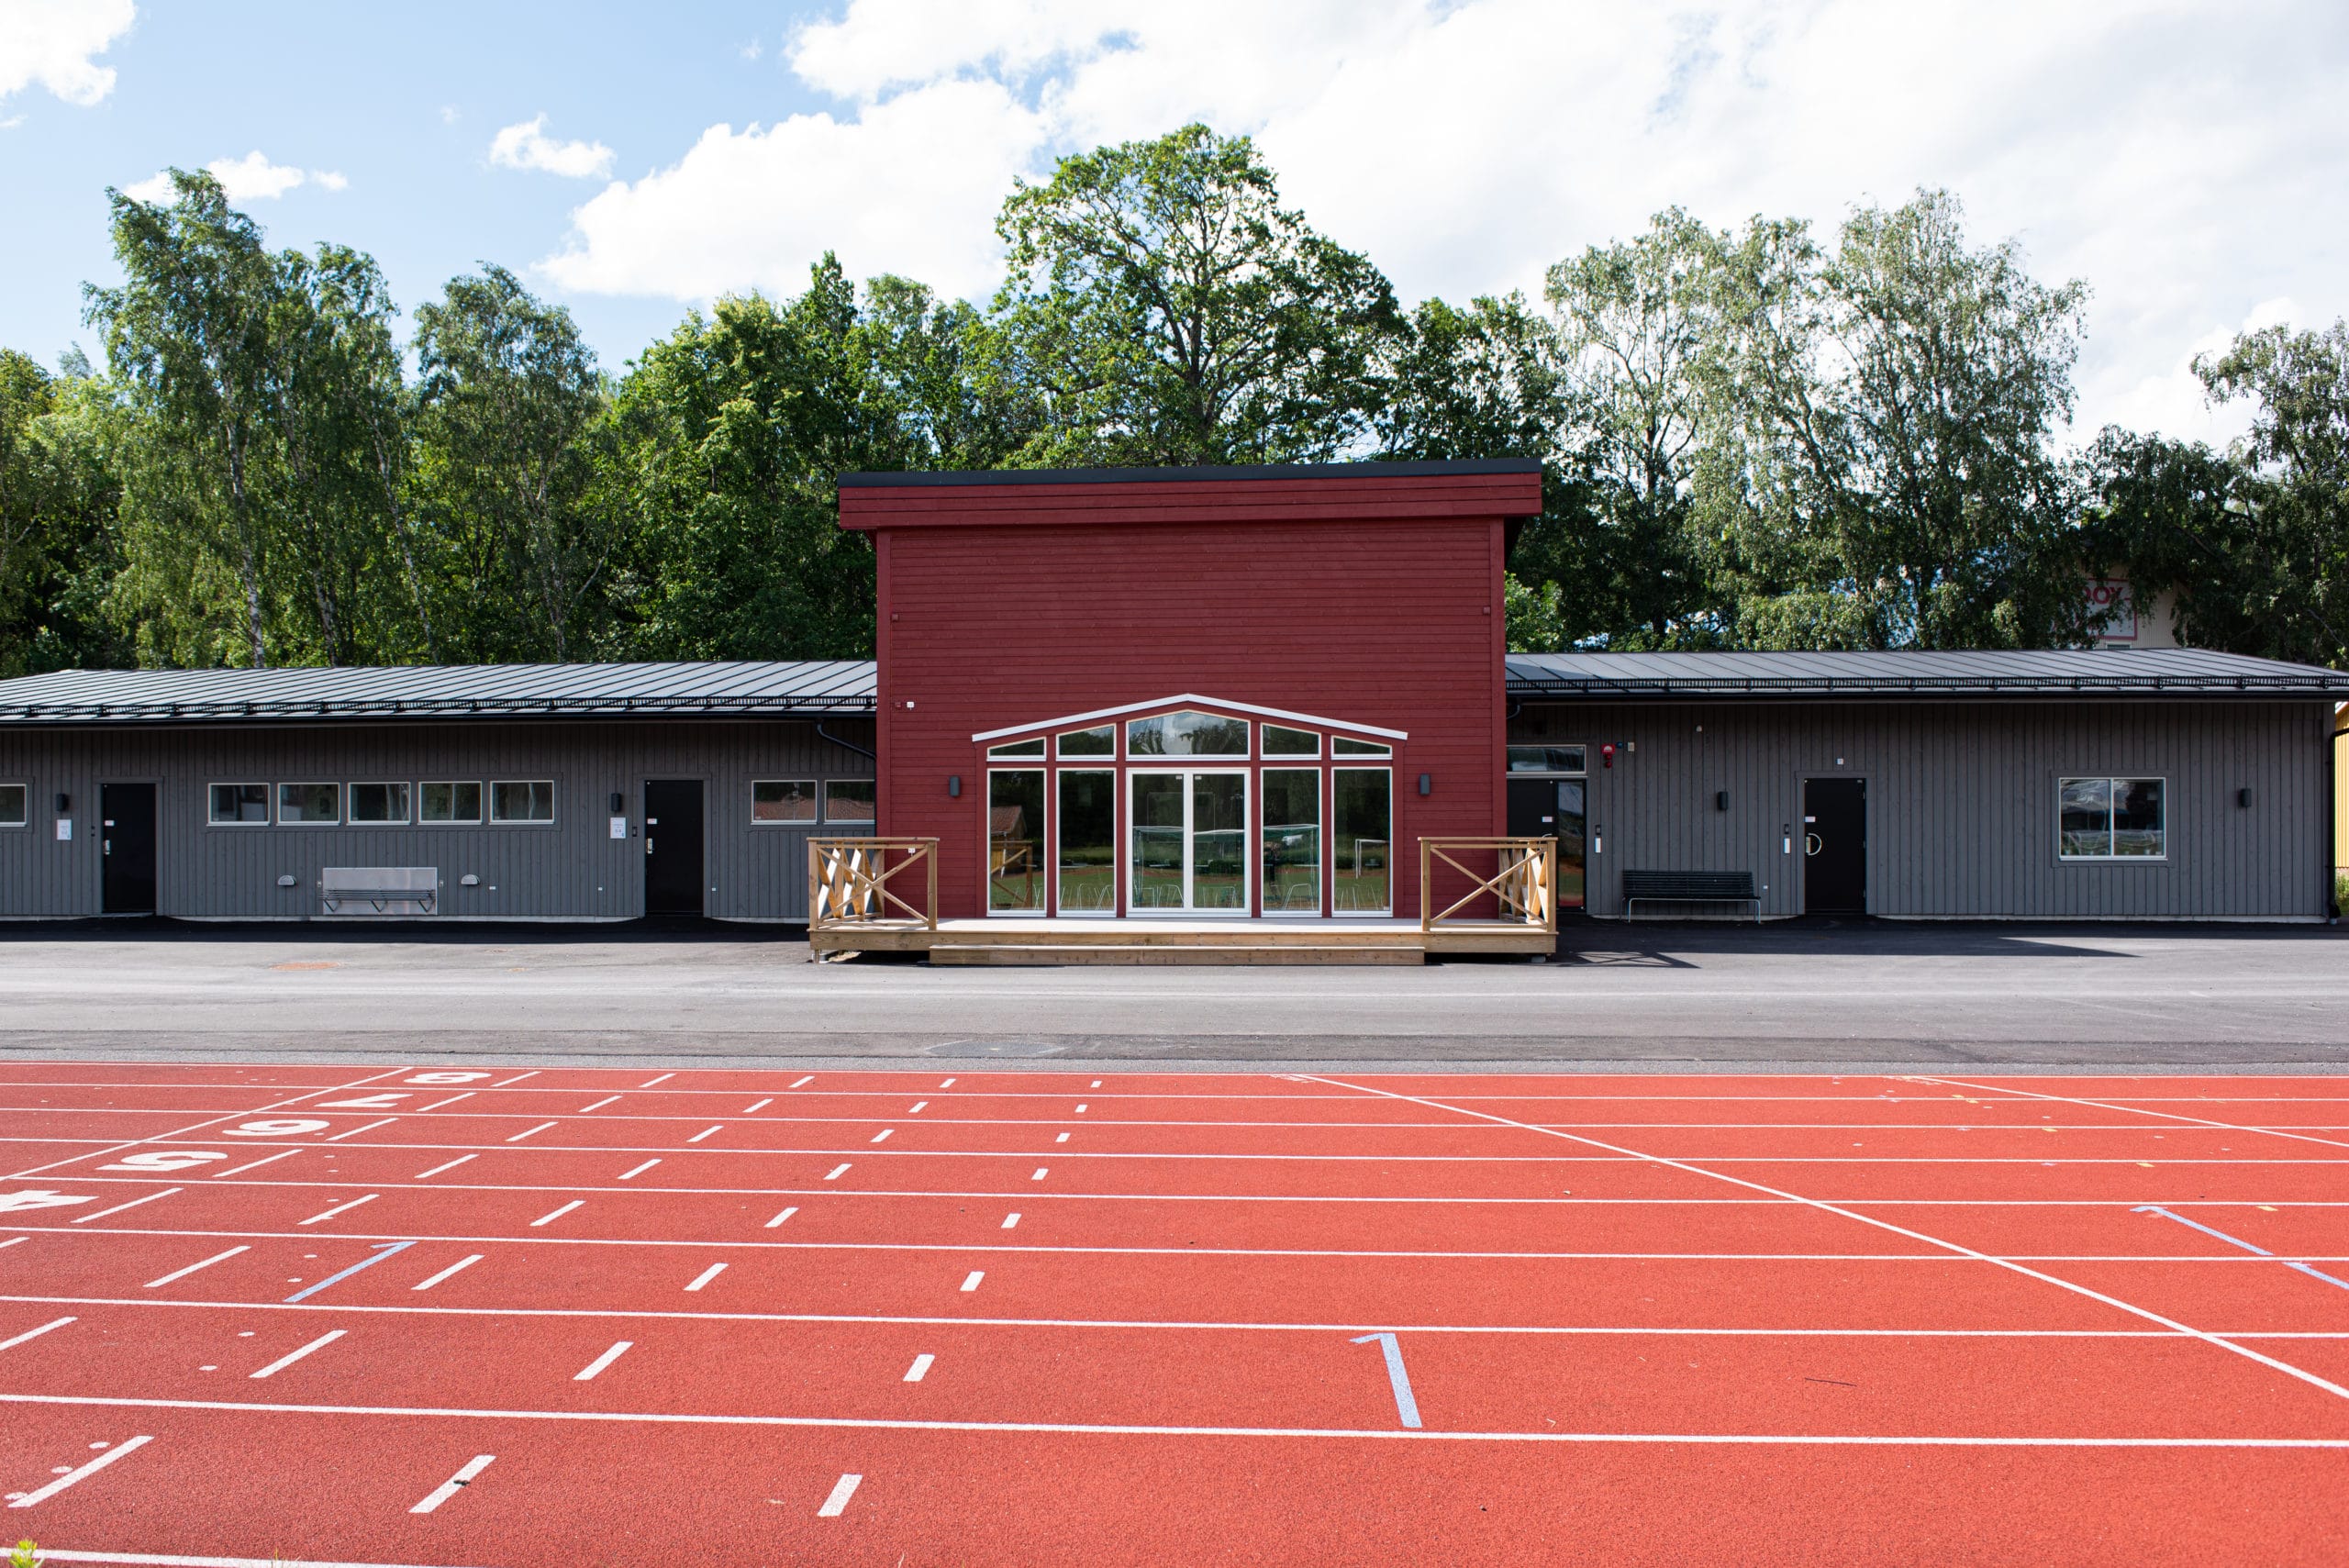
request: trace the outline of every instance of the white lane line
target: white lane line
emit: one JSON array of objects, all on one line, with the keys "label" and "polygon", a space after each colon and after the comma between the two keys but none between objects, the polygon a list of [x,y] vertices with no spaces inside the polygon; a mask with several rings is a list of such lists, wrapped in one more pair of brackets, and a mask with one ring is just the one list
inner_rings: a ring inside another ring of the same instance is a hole
[{"label": "white lane line", "polygon": [[447,1171],[478,1158],[478,1154],[467,1154],[421,1173],[412,1180],[422,1180]]},{"label": "white lane line", "polygon": [[584,1206],[584,1200],[573,1200],[564,1204],[548,1214],[529,1223],[533,1227],[541,1227],[564,1215]]},{"label": "white lane line", "polygon": [[194,1263],[190,1264],[147,1283],[142,1288],[152,1289],[172,1283],[207,1267],[250,1250],[250,1246],[241,1244]]},{"label": "white lane line", "polygon": [[916,1357],[902,1381],[908,1383],[918,1383],[923,1381],[928,1372],[934,1363],[935,1356],[930,1353],[922,1353]]},{"label": "white lane line", "polygon": [[376,1199],[381,1194],[370,1193],[361,1197],[351,1200],[298,1222],[301,1226],[314,1225]]},{"label": "white lane line", "polygon": [[573,1381],[590,1381],[609,1366],[632,1346],[633,1341],[623,1340],[617,1342],[599,1355],[580,1372],[574,1374]]},{"label": "white lane line", "polygon": [[448,1097],[417,1108],[417,1112],[429,1112],[458,1102],[473,1095],[474,1091],[465,1091]]},{"label": "white lane line", "polygon": [[1056,1143],[1064,1143],[1069,1140],[1070,1133],[1063,1131],[1056,1136],[1055,1140]]},{"label": "white lane line", "polygon": [[685,1141],[689,1143],[697,1143],[723,1129],[723,1123],[710,1127],[700,1132],[691,1136]]},{"label": "white lane line", "polygon": [[967,1293],[975,1292],[984,1277],[984,1271],[972,1271],[966,1276],[960,1287],[961,1292]]},{"label": "white lane line", "polygon": [[926,1099],[916,1103],[909,1108],[908,1114],[917,1114],[925,1109],[929,1103]]},{"label": "white lane line", "polygon": [[513,1078],[502,1081],[491,1086],[495,1087],[502,1087],[520,1083],[530,1077],[539,1075],[540,1070],[532,1070],[522,1073]]},{"label": "white lane line", "polygon": [[297,1362],[345,1335],[346,1330],[337,1329],[328,1332],[250,1374],[252,1379],[264,1379]]},{"label": "white lane line", "polygon": [[240,1174],[248,1171],[304,1152],[301,1148],[288,1150],[215,1173],[211,1179],[219,1179]]},{"label": "white lane line", "polygon": [[1464,1109],[1435,1100],[1307,1075],[1311,1081],[1509,1125],[1618,1152],[1635,1154],[1656,1164],[1792,1201],[1823,1213],[1832,1214],[2018,1273],[2177,1331],[2259,1363],[2347,1400],[2349,1387],[2221,1337],[2107,1294],[2028,1266],[1860,1212],[1696,1164],[1631,1150],[1579,1135],[1539,1127],[1485,1112]]},{"label": "white lane line", "polygon": [[828,1182],[836,1180],[852,1168],[850,1163],[844,1162],[829,1173],[823,1179]]},{"label": "white lane line", "polygon": [[469,1461],[445,1482],[409,1510],[410,1514],[430,1514],[468,1485],[494,1462],[495,1455],[482,1454]]},{"label": "white lane line", "polygon": [[1018,1211],[1009,1212],[1000,1227],[1005,1229],[1016,1229],[1022,1215]]},{"label": "white lane line", "polygon": [[952,1086],[957,1080],[953,1077],[948,1077],[942,1081],[939,1086],[941,1090]]},{"label": "white lane line", "polygon": [[556,1121],[549,1121],[504,1140],[507,1143],[519,1141],[558,1125]]},{"label": "white lane line", "polygon": [[75,1317],[69,1316],[58,1318],[28,1331],[23,1332],[6,1340],[0,1340],[0,1351],[10,1349],[78,1320]]},{"label": "white lane line", "polygon": [[1103,1080],[1092,1080],[1090,1087],[1098,1089],[1102,1086]]},{"label": "white lane line", "polygon": [[640,1085],[640,1088],[650,1088],[674,1078],[676,1074],[673,1072],[661,1074]]},{"label": "white lane line", "polygon": [[28,1237],[20,1235],[0,1242],[0,1249],[20,1244],[29,1240]]},{"label": "white lane line", "polygon": [[861,1473],[843,1473],[818,1512],[818,1518],[834,1518],[841,1515],[863,1478]]},{"label": "white lane line", "polygon": [[1085,1103],[1080,1103],[1074,1106],[1075,1114],[1085,1114],[1088,1109],[1088,1105]]},{"label": "white lane line", "polygon": [[583,1107],[579,1114],[588,1114],[618,1101],[621,1096],[618,1095],[614,1095]]},{"label": "white lane line", "polygon": [[341,1133],[331,1135],[326,1141],[337,1141],[355,1136],[360,1133],[390,1124],[399,1118],[393,1117],[366,1124]]},{"label": "white lane line", "polygon": [[689,1292],[700,1292],[729,1266],[725,1263],[720,1262],[710,1265],[684,1288]]},{"label": "white lane line", "polygon": [[753,1114],[774,1103],[773,1097],[761,1099],[746,1108],[741,1114],[746,1115]]},{"label": "white lane line", "polygon": [[[2001,1088],[1993,1092],[2038,1100],[2151,1117],[2211,1129],[2253,1134],[2258,1133],[2338,1148],[2349,1148],[2349,1142],[2268,1127],[2253,1127],[2165,1111],[2141,1110],[2128,1104],[2061,1095],[2017,1088]],[[1920,1077],[1910,1081],[1980,1091],[1982,1086],[1958,1080]]]},{"label": "white lane line", "polygon": [[892,1134],[894,1129],[884,1129],[874,1136],[870,1141],[876,1144],[886,1140]]},{"label": "white lane line", "polygon": [[629,1180],[646,1172],[662,1162],[658,1157],[646,1161],[620,1175],[618,1180]]},{"label": "white lane line", "polygon": [[814,1075],[802,1076],[787,1086],[796,1089],[812,1082]]},{"label": "white lane line", "polygon": [[772,1229],[779,1227],[798,1211],[797,1206],[794,1206],[784,1209],[773,1218],[763,1224],[763,1228]]},{"label": "white lane line", "polygon": [[413,1291],[421,1291],[432,1288],[464,1269],[483,1260],[484,1254],[472,1254],[441,1270],[411,1287]]},{"label": "white lane line", "polygon": [[70,1487],[152,1440],[151,1435],[141,1434],[128,1439],[87,1462],[41,1487],[14,1499],[7,1505],[13,1508],[28,1508]]},{"label": "white lane line", "polygon": [[82,1224],[169,1196],[185,1190],[178,1187],[173,1187],[90,1214],[76,1217],[70,1223]]},{"label": "white lane line", "polygon": [[1046,1178],[1048,1172],[1048,1167],[1038,1167],[1030,1177],[1030,1181],[1040,1181]]}]

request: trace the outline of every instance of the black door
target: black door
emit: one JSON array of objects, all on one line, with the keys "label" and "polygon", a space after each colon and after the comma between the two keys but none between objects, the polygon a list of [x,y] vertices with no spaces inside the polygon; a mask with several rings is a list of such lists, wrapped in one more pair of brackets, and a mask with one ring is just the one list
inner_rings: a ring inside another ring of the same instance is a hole
[{"label": "black door", "polygon": [[152,784],[100,784],[101,843],[103,870],[102,909],[106,914],[152,914],[157,908],[157,817],[156,786]]},{"label": "black door", "polygon": [[1558,840],[1558,898],[1562,907],[1583,906],[1585,880],[1586,781],[1580,778],[1520,777],[1508,780],[1508,834],[1513,837],[1553,837]]},{"label": "black door", "polygon": [[704,913],[704,787],[701,780],[648,780],[644,790],[645,912],[652,916],[698,916]]},{"label": "black door", "polygon": [[1805,781],[1803,836],[1805,908],[1810,912],[1861,913],[1866,908],[1866,808],[1865,779],[1815,778]]}]

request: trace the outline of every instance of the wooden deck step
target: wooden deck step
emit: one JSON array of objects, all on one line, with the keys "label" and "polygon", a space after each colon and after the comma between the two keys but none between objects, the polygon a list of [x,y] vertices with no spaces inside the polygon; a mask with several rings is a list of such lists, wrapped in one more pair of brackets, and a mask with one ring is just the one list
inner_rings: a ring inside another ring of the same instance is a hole
[{"label": "wooden deck step", "polygon": [[1065,940],[1041,943],[942,943],[932,946],[928,958],[931,965],[980,966],[1174,965],[1418,965],[1424,962],[1424,950],[1417,945],[1311,945],[1295,942],[1263,945],[1218,944],[1178,947],[1155,943],[1074,942]]}]

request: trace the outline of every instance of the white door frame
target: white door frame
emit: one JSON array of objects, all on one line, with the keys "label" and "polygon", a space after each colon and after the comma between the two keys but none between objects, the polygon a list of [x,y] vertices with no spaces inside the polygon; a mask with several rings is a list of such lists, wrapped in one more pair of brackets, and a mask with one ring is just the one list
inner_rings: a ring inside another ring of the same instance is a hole
[{"label": "white door frame", "polygon": [[[1254,792],[1250,784],[1251,769],[1244,762],[1235,765],[1130,767],[1127,768],[1126,822],[1128,842],[1122,848],[1127,858],[1124,915],[1135,916],[1252,917],[1254,882],[1249,843],[1252,829]],[[1192,777],[1223,773],[1240,778],[1241,788],[1241,900],[1236,909],[1205,909],[1196,906],[1196,839]],[[1184,778],[1182,834],[1184,905],[1174,907],[1136,906],[1132,902],[1139,883],[1131,857],[1135,834],[1141,830],[1134,803],[1137,781],[1145,776],[1168,776]]]}]

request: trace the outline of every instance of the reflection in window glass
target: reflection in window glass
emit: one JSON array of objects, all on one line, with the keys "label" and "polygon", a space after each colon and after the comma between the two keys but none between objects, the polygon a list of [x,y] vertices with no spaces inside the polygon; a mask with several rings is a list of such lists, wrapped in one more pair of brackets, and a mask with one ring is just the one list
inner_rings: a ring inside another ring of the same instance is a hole
[{"label": "reflection in window glass", "polygon": [[1247,721],[1188,709],[1129,722],[1128,727],[1128,754],[1135,756],[1245,756],[1250,749]]},{"label": "reflection in window glass", "polygon": [[1062,734],[1058,740],[1058,753],[1063,757],[1111,756],[1115,750],[1115,727],[1106,725]]},{"label": "reflection in window glass", "polygon": [[1507,752],[1508,772],[1513,773],[1584,773],[1586,770],[1586,751],[1585,746],[1510,745]]},{"label": "reflection in window glass", "polygon": [[[1320,804],[1320,772],[1308,769],[1268,769],[1262,774],[1263,908],[1268,914],[1286,912],[1319,913],[1321,907]],[[1267,751],[1271,750],[1271,727],[1267,727]]]},{"label": "reflection in window glass", "polygon": [[1040,737],[1003,743],[990,747],[987,755],[992,758],[1041,758],[1045,753],[1045,740]]},{"label": "reflection in window glass", "polygon": [[2165,854],[2165,783],[2159,779],[2071,779],[2059,780],[2059,853],[2065,859],[2162,859]]},{"label": "reflection in window glass", "polygon": [[351,820],[354,823],[406,823],[409,813],[409,785],[404,782],[389,783],[358,783],[351,785]]},{"label": "reflection in window glass", "polygon": [[873,779],[859,780],[830,780],[824,784],[824,819],[830,823],[873,823],[875,819],[875,787]]},{"label": "reflection in window glass", "polygon": [[1391,755],[1391,749],[1388,745],[1340,737],[1332,740],[1332,756],[1386,757]]},{"label": "reflection in window glass", "polygon": [[1191,773],[1192,817],[1191,828],[1192,870],[1190,908],[1245,911],[1247,907],[1247,781],[1245,773],[1217,772]]},{"label": "reflection in window glass", "polygon": [[28,818],[28,786],[21,784],[0,784],[0,827],[21,827],[26,825]]},{"label": "reflection in window glass", "polygon": [[2110,818],[2110,781],[2107,779],[2065,779],[2060,784],[2060,851],[2065,858],[2109,858],[2111,852]]},{"label": "reflection in window glass", "polygon": [[427,782],[419,784],[419,822],[479,823],[482,814],[482,791],[479,782]]},{"label": "reflection in window glass", "polygon": [[1555,813],[1553,831],[1557,840],[1557,900],[1562,907],[1582,907],[1585,904],[1586,876],[1586,781],[1581,779],[1561,779],[1556,782]]},{"label": "reflection in window glass", "polygon": [[494,781],[490,787],[491,820],[501,823],[551,823],[554,819],[554,786],[551,781]]},{"label": "reflection in window glass", "polygon": [[317,783],[314,784],[281,784],[278,787],[278,818],[281,823],[333,823],[340,820],[340,787],[337,784]]},{"label": "reflection in window glass", "polygon": [[994,771],[989,773],[989,911],[1042,911],[1046,901],[1043,868],[1044,773],[1041,770]]},{"label": "reflection in window glass", "polygon": [[1266,757],[1317,757],[1319,753],[1319,738],[1316,733],[1266,723],[1263,729],[1264,751]]},{"label": "reflection in window glass", "polygon": [[1185,905],[1186,780],[1181,773],[1132,773],[1130,904],[1135,910],[1181,907]]},{"label": "reflection in window glass", "polygon": [[1391,782],[1387,769],[1333,769],[1332,833],[1330,838],[1333,872],[1334,906],[1336,914],[1386,912],[1391,907]]},{"label": "reflection in window glass", "polygon": [[1115,773],[1108,771],[1069,771],[1059,773],[1058,868],[1058,906],[1063,914],[1114,913],[1116,908],[1115,869]]},{"label": "reflection in window glass", "polygon": [[2160,857],[2165,853],[2163,780],[2113,780],[2113,852],[2116,857]]},{"label": "reflection in window glass", "polygon": [[752,820],[754,824],[774,823],[812,823],[818,819],[817,784],[811,780],[792,781],[758,781],[753,783]]},{"label": "reflection in window glass", "polygon": [[269,821],[268,790],[266,785],[259,784],[211,784],[209,791],[209,821],[214,824],[263,824]]}]

